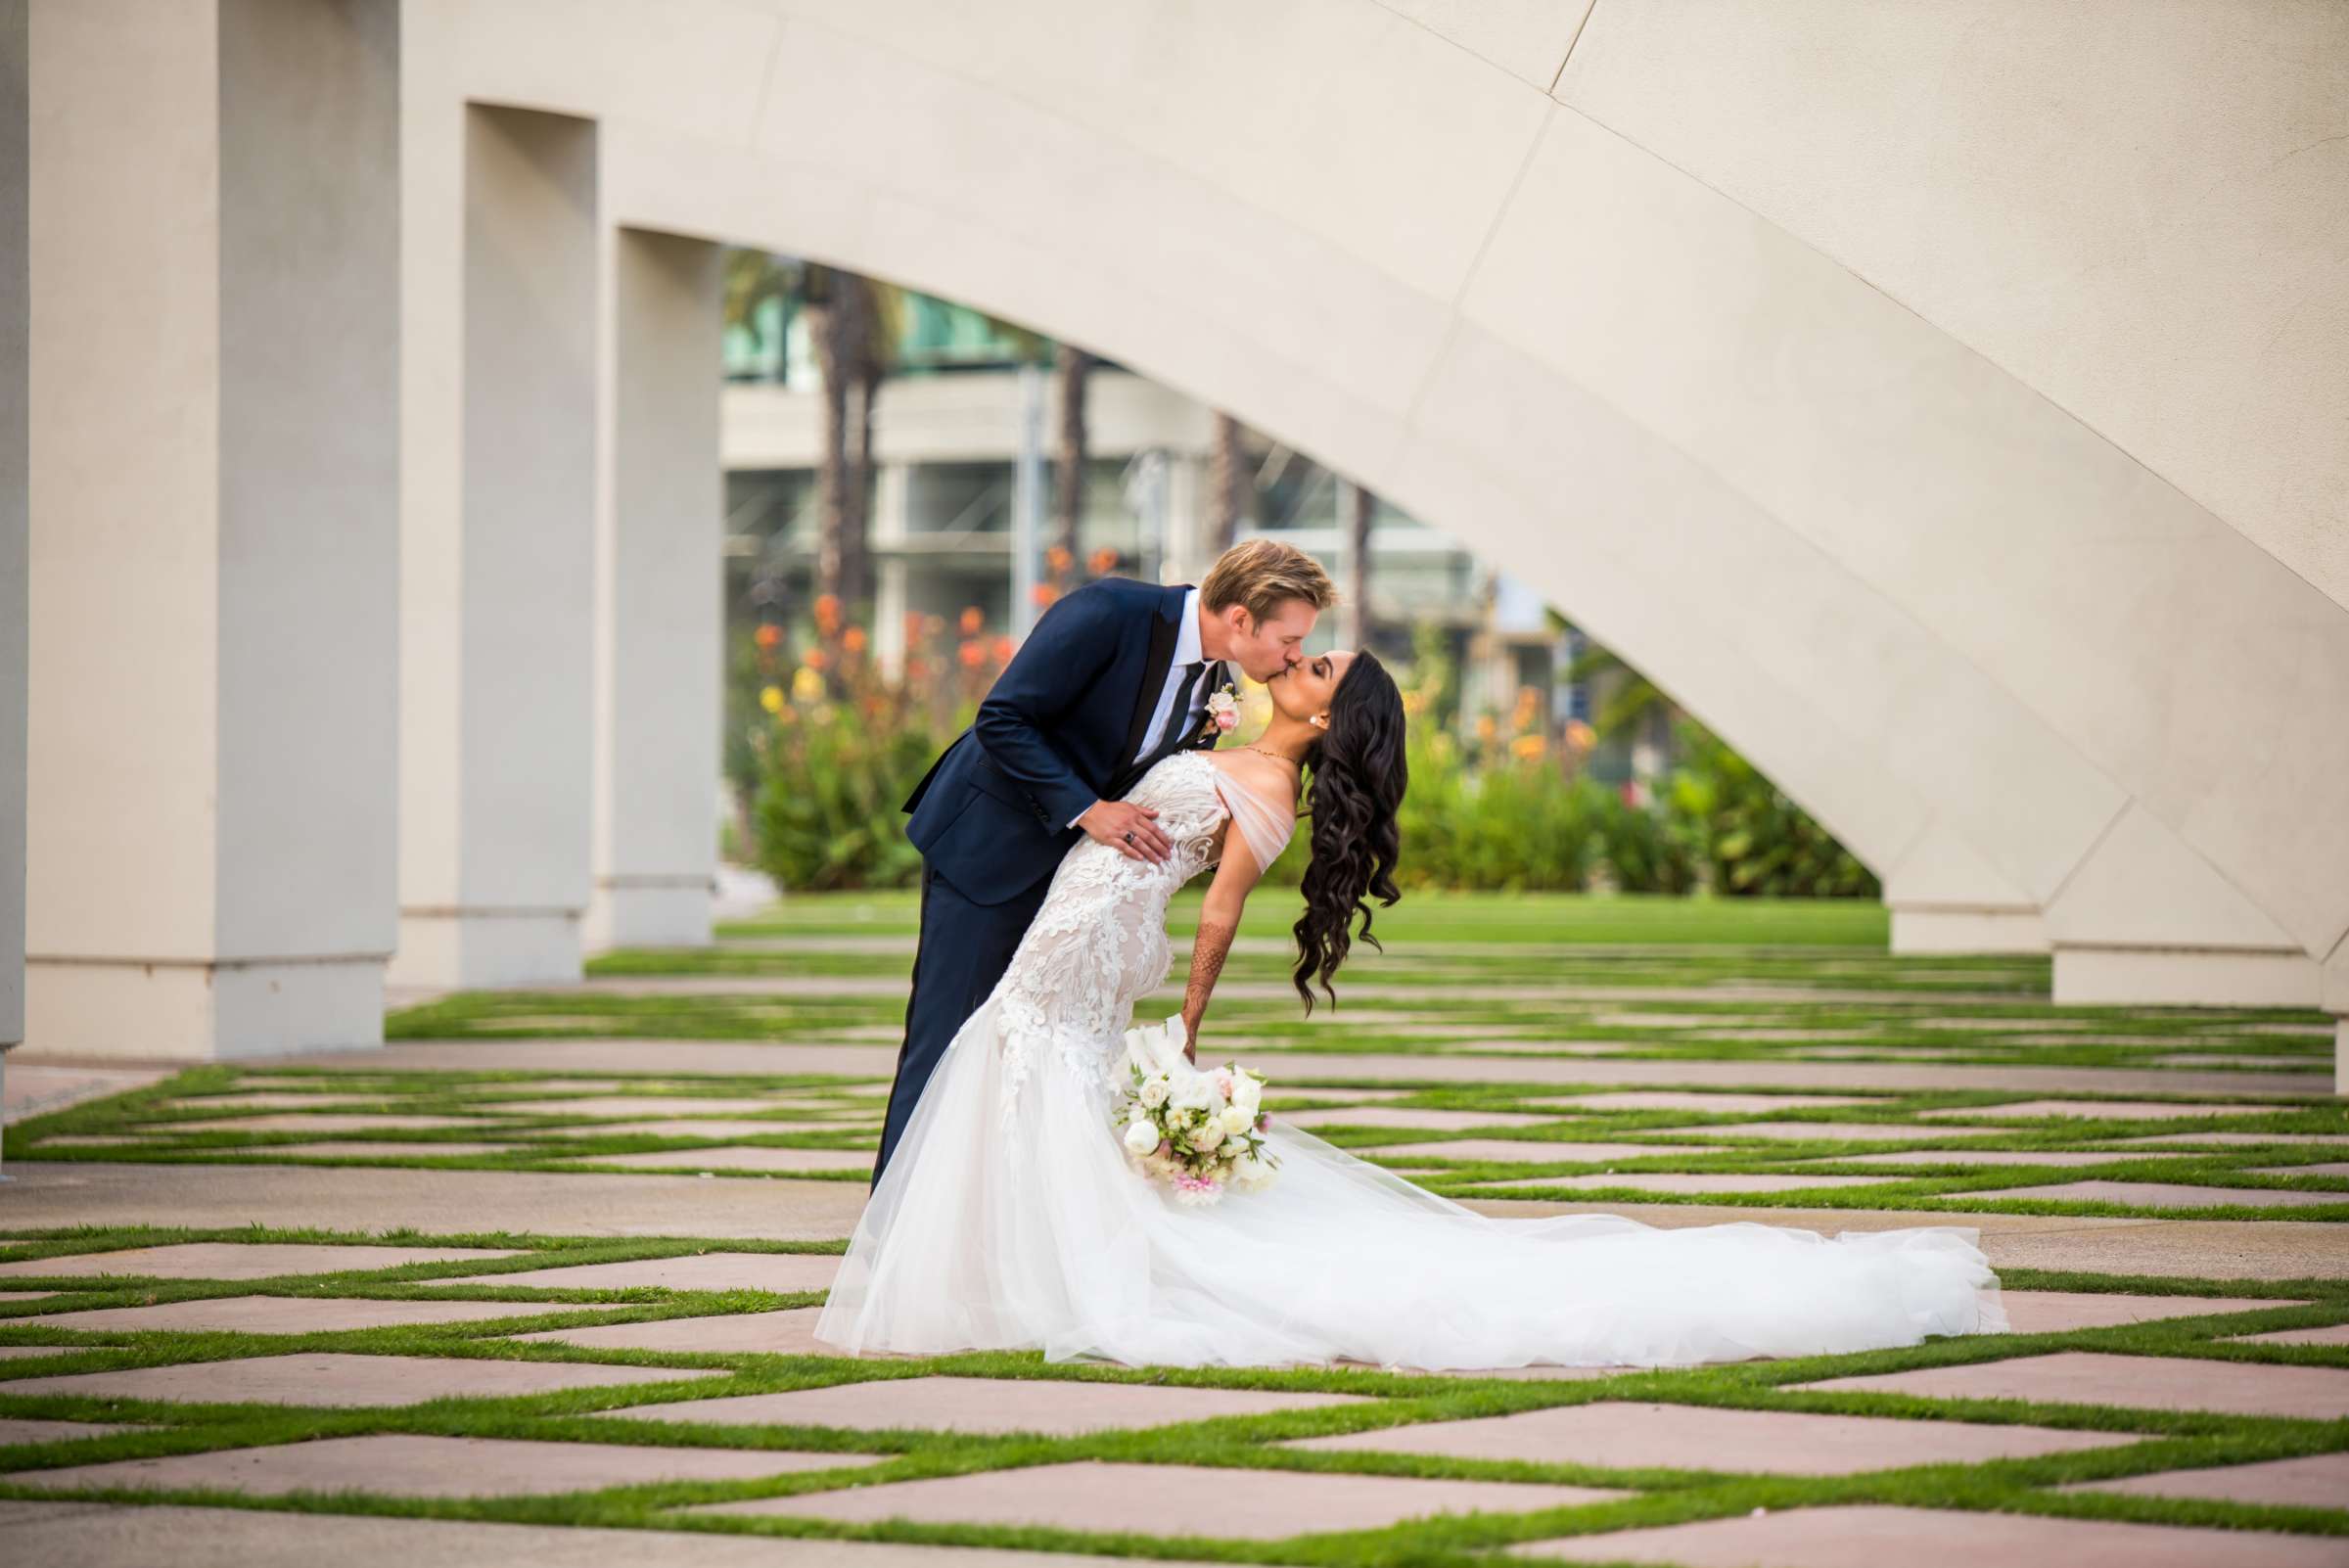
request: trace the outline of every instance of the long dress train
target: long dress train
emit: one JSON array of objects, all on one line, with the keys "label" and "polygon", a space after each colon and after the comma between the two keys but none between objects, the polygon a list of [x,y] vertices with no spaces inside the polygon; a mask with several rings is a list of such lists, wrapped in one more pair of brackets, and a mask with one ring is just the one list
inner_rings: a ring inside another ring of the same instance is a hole
[{"label": "long dress train", "polygon": [[1833,1236],[1744,1221],[1670,1230],[1606,1214],[1501,1220],[1479,1215],[1274,1117],[1267,1140],[1280,1168],[1270,1186],[1189,1208],[1129,1166],[1109,1116],[1113,1073],[1136,1000],[1162,985],[1172,966],[1164,917],[1171,895],[1213,861],[1218,826],[1232,820],[1225,852],[1276,855],[1295,820],[1202,752],[1178,752],[1153,766],[1127,798],[1157,809],[1176,852],[1163,866],[1134,861],[1087,839],[1069,852],[1004,977],[944,1051],[858,1224],[814,1336],[845,1353],[1036,1348],[1053,1361],[1094,1357],[1128,1363],[1259,1365],[1346,1360],[1428,1369],[1501,1369],[1535,1364],[1660,1366],[1914,1345],[1926,1337],[2005,1330],[1998,1285],[1971,1226],[1919,1227]]}]

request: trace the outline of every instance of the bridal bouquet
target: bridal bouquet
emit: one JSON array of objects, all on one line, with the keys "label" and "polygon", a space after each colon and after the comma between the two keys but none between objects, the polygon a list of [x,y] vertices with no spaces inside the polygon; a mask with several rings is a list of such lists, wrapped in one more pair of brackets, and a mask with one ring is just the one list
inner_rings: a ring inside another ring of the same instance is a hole
[{"label": "bridal bouquet", "polygon": [[1112,1119],[1129,1160],[1149,1176],[1170,1182],[1177,1202],[1197,1206],[1219,1201],[1226,1186],[1248,1191],[1270,1183],[1276,1164],[1264,1136],[1269,1119],[1259,1109],[1264,1080],[1232,1063],[1201,1069],[1182,1055],[1187,1034],[1178,1014],[1160,1025],[1129,1029],[1120,1066],[1125,1081],[1113,1100]]}]

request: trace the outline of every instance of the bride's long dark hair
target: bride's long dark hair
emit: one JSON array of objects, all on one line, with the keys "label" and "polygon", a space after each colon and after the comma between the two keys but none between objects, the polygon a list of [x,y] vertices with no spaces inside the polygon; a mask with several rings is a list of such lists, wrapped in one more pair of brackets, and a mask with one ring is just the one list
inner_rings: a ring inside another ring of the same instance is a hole
[{"label": "bride's long dark hair", "polygon": [[1331,978],[1351,950],[1355,913],[1361,914],[1360,937],[1376,948],[1369,896],[1390,906],[1401,897],[1393,879],[1401,846],[1397,815],[1407,783],[1403,701],[1395,680],[1373,654],[1358,651],[1332,694],[1327,728],[1307,752],[1305,761],[1310,777],[1304,807],[1311,819],[1310,861],[1301,879],[1306,910],[1293,929],[1300,952],[1292,980],[1310,1016],[1316,982],[1335,1005]]}]

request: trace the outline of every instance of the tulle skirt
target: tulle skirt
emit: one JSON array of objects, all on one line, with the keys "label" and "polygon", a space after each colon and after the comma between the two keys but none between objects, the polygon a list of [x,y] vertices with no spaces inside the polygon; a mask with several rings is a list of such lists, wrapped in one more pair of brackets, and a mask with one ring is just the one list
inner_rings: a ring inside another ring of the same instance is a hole
[{"label": "tulle skirt", "polygon": [[1606,1214],[1497,1220],[1436,1195],[1274,1117],[1268,1140],[1280,1169],[1270,1186],[1191,1208],[1134,1171],[1120,1147],[1104,1095],[1040,1040],[1006,1120],[998,1002],[990,996],[944,1051],[860,1221],[814,1335],[842,1353],[1039,1349],[1050,1361],[1098,1359],[1130,1364],[1270,1365],[1347,1360],[1435,1370],[1505,1369],[1537,1364],[1655,1367],[1911,1346],[1930,1336],[2005,1331],[1998,1284],[1971,1227],[1933,1226],[1833,1236],[1749,1222],[1668,1229]]}]

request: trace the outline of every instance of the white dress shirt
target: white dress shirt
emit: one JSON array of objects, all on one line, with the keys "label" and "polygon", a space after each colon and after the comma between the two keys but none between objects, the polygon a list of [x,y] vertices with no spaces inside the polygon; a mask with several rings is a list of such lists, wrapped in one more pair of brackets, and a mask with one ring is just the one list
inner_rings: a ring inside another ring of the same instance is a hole
[{"label": "white dress shirt", "polygon": [[[1177,720],[1171,711],[1188,665],[1205,661],[1199,616],[1200,588],[1187,588],[1178,616],[1178,629],[1170,667],[1140,746],[1129,761],[1137,761],[1149,755],[1167,735],[1169,723]],[[1194,715],[1203,715],[1208,693],[1205,672],[1194,682],[1187,713],[1182,719],[1187,728]],[[1071,818],[1070,827],[1080,818]]]},{"label": "white dress shirt", "polygon": [[[1198,612],[1200,589],[1193,587],[1186,590],[1178,620],[1178,631],[1170,667],[1139,749],[1129,761],[1138,761],[1156,748],[1166,734],[1173,715],[1171,711],[1188,664],[1203,662],[1204,658]],[[1194,683],[1190,701],[1192,713],[1203,712],[1207,695],[1204,675]]]}]

